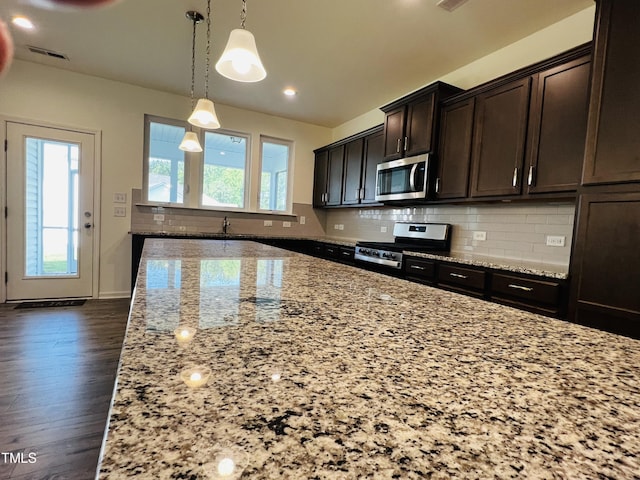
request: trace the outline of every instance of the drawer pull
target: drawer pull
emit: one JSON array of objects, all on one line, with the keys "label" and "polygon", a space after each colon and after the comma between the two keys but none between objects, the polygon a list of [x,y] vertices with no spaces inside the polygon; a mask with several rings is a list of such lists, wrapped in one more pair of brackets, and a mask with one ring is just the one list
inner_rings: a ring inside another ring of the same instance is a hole
[{"label": "drawer pull", "polygon": [[425,270],[425,267],[420,266],[416,265],[411,265],[410,267],[411,269],[420,270]]},{"label": "drawer pull", "polygon": [[528,287],[515,284],[509,284],[508,287],[514,289],[522,290],[525,291],[530,292],[534,290],[532,287]]},{"label": "drawer pull", "polygon": [[455,273],[450,273],[449,275],[453,277],[464,279],[465,279],[469,278],[465,275],[463,275]]},{"label": "drawer pull", "polygon": [[350,256],[351,254],[350,252],[346,251],[342,251],[341,254],[345,256]]}]

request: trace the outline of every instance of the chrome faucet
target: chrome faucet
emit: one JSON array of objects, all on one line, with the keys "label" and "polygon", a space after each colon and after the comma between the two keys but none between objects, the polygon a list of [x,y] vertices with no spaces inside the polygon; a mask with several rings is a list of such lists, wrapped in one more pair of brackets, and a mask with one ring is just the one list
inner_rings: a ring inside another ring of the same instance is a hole
[{"label": "chrome faucet", "polygon": [[227,218],[227,216],[225,216],[223,220],[222,228],[223,232],[223,234],[227,234],[228,227],[231,225]]}]

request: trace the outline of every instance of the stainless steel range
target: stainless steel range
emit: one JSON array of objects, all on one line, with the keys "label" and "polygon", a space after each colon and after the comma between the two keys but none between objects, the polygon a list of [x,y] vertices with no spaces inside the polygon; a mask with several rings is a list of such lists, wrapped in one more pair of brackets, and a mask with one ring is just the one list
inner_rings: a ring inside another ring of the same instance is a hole
[{"label": "stainless steel range", "polygon": [[403,251],[428,252],[438,254],[448,254],[450,250],[451,234],[451,224],[397,222],[394,226],[393,233],[395,238],[394,242],[357,242],[355,250],[355,260],[370,263],[383,268],[401,270],[403,263]]}]

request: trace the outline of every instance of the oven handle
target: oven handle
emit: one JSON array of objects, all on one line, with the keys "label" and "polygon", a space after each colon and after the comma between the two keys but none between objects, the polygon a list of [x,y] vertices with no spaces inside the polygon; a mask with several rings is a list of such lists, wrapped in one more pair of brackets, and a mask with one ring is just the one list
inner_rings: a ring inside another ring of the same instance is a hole
[{"label": "oven handle", "polygon": [[415,182],[415,175],[418,167],[418,163],[416,163],[412,166],[410,174],[410,187],[411,191],[416,191]]}]

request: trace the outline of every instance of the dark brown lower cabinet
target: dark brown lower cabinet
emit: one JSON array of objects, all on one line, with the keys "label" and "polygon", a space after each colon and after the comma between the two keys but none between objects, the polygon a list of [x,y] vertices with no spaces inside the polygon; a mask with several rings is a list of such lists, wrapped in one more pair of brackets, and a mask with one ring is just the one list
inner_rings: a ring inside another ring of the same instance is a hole
[{"label": "dark brown lower cabinet", "polygon": [[405,278],[422,283],[433,284],[436,282],[436,261],[427,259],[408,257],[404,266]]},{"label": "dark brown lower cabinet", "polygon": [[476,269],[472,267],[460,267],[448,264],[440,264],[438,267],[438,285],[452,290],[461,292],[470,295],[478,297],[485,297],[485,292],[487,272],[483,269]]},{"label": "dark brown lower cabinet", "polygon": [[570,302],[569,318],[577,323],[640,338],[640,185],[635,192],[619,193],[585,193],[580,197],[576,231],[576,240],[571,268],[573,278]]},{"label": "dark brown lower cabinet", "polygon": [[552,316],[563,316],[566,304],[566,299],[564,283],[559,281],[535,279],[521,276],[492,273],[490,296],[492,301]]}]

